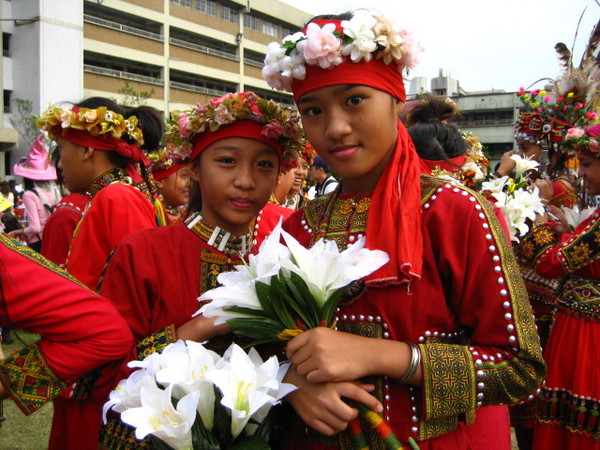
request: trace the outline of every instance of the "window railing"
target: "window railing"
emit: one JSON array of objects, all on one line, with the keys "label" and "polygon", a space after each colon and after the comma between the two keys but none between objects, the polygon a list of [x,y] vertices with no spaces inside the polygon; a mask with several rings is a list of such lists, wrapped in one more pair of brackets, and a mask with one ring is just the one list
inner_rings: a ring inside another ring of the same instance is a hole
[{"label": "window railing", "polygon": [[511,125],[514,123],[514,119],[478,119],[468,120],[470,119],[464,120],[464,119],[456,122],[458,127],[473,126],[490,126]]},{"label": "window railing", "polygon": [[84,64],[84,72],[92,73],[102,75],[123,79],[131,80],[136,81],[163,86],[164,82],[162,79],[158,78],[141,75],[129,72],[116,70],[107,68]]},{"label": "window railing", "polygon": [[162,42],[164,41],[163,35],[156,33],[137,28],[103,19],[96,17],[90,15],[84,14],[84,21],[90,23],[100,26],[113,29],[119,31],[138,36],[143,37]]},{"label": "window railing", "polygon": [[9,50],[3,50],[3,56],[6,57],[12,57],[11,51]]},{"label": "window railing", "polygon": [[257,61],[249,58],[245,58],[244,61],[245,64],[262,69],[263,65],[264,67],[264,62]]},{"label": "window railing", "polygon": [[175,38],[170,38],[170,43],[177,46],[186,48],[197,51],[202,53],[209,54],[231,60],[239,61],[238,56],[234,53],[232,53],[214,49],[209,47],[198,44],[196,44],[183,40]]},{"label": "window railing", "polygon": [[212,89],[201,86],[193,85],[174,81],[170,81],[170,87],[172,88],[194,92],[199,93],[210,95],[217,97],[220,97],[232,91]]}]

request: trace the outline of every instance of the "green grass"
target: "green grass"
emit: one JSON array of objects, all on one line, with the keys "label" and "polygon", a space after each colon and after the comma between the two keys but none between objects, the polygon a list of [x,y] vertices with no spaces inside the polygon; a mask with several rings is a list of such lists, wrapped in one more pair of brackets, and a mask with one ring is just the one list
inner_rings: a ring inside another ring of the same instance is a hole
[{"label": "green grass", "polygon": [[[0,430],[0,448],[4,450],[36,450],[47,449],[53,412],[52,403],[49,403],[33,414],[29,416],[25,416],[14,403],[12,400],[8,399],[3,401],[4,407],[4,413],[7,418]],[[18,330],[16,333],[23,342],[20,342],[13,331],[14,343],[9,345],[2,343],[2,350],[6,356],[23,347],[23,343],[27,344],[35,342],[39,336]]]}]

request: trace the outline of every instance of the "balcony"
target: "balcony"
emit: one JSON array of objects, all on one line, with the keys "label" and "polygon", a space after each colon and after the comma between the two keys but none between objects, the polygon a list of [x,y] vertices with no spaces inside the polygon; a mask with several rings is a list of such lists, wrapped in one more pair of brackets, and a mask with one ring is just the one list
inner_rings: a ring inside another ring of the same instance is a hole
[{"label": "balcony", "polygon": [[193,92],[203,94],[209,95],[215,97],[220,97],[230,92],[229,91],[225,91],[203,87],[174,81],[171,81],[170,84],[171,88]]},{"label": "balcony", "polygon": [[84,72],[107,76],[117,78],[136,81],[159,86],[164,86],[164,80],[157,78],[141,75],[129,72],[110,69],[102,67],[95,66],[87,64],[84,64]]},{"label": "balcony", "polygon": [[164,36],[160,34],[151,32],[141,29],[121,24],[107,20],[96,17],[90,15],[84,14],[84,22],[90,23],[99,26],[134,35],[140,37],[142,37],[161,42],[164,42]]},{"label": "balcony", "polygon": [[190,42],[175,38],[170,38],[170,43],[174,45],[207,54],[235,61],[240,61],[236,54],[210,48],[199,44],[195,44]]}]

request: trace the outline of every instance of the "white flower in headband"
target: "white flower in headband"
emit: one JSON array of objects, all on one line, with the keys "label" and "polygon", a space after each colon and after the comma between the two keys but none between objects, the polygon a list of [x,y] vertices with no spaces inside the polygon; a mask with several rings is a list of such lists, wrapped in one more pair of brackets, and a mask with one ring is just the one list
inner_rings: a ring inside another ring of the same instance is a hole
[{"label": "white flower in headband", "polygon": [[306,73],[306,64],[318,66],[323,69],[330,69],[342,64],[346,55],[352,62],[371,61],[373,57],[380,59],[387,65],[395,63],[399,72],[415,66],[418,62],[418,55],[422,50],[413,34],[396,26],[393,22],[383,17],[372,14],[366,11],[357,11],[351,19],[341,21],[342,34],[336,30],[336,24],[331,22],[321,26],[313,22],[309,23],[305,33],[299,32],[285,37],[281,44],[274,42],[269,44],[262,73],[264,78],[271,87],[275,89],[291,92],[291,83],[293,79],[304,80]]}]

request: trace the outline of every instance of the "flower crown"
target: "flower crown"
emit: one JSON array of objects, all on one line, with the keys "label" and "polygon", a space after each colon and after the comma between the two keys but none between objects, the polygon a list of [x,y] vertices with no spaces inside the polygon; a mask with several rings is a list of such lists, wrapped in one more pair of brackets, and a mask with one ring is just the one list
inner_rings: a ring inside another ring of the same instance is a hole
[{"label": "flower crown", "polygon": [[412,33],[400,28],[389,19],[360,10],[355,12],[352,19],[340,21],[342,32],[336,31],[336,23],[327,23],[322,26],[313,22],[309,23],[305,32],[298,32],[283,39],[282,43],[272,42],[268,46],[263,75],[268,84],[275,89],[291,92],[291,82],[293,78],[304,80],[306,73],[305,64],[317,65],[324,69],[329,69],[340,65],[344,60],[343,56],[349,56],[352,62],[369,61],[373,58],[382,59],[385,64],[395,63],[399,72],[415,66],[418,62],[417,56],[421,49]]},{"label": "flower crown", "polygon": [[176,165],[180,165],[189,163],[191,153],[188,151],[182,151],[177,147],[173,148],[163,148],[155,152],[147,152],[147,157],[150,163],[153,172],[167,170]]},{"label": "flower crown", "polygon": [[102,107],[95,109],[82,108],[75,106],[69,109],[63,109],[57,106],[52,106],[44,113],[37,117],[36,123],[36,127],[47,132],[50,139],[54,140],[62,136],[67,128],[87,131],[91,136],[110,135],[115,138],[120,139],[124,134],[127,135],[135,141],[138,147],[142,146],[144,142],[142,129],[138,127],[138,118],[135,116],[131,116],[125,119],[122,115]]},{"label": "flower crown", "polygon": [[483,181],[487,175],[489,162],[483,151],[483,147],[479,137],[475,136],[470,132],[461,130],[460,133],[467,144],[466,160],[462,166],[453,171],[450,171],[439,166],[432,170],[432,176],[446,178],[450,178],[459,182],[468,187],[472,187]]},{"label": "flower crown", "polygon": [[237,121],[250,120],[264,125],[261,133],[266,138],[278,142],[283,149],[282,160],[298,157],[303,148],[302,140],[303,132],[299,117],[295,115],[288,116],[284,110],[274,101],[263,99],[252,92],[229,94],[210,101],[205,105],[199,105],[188,111],[172,111],[170,120],[167,124],[165,136],[169,149],[177,148],[180,153],[191,155],[194,143],[194,138],[207,131],[214,132]]},{"label": "flower crown", "polygon": [[600,158],[600,137],[593,137],[588,135],[584,129],[580,128],[570,128],[562,144],[562,151],[569,155],[575,155],[576,152],[583,151],[593,154],[596,158]]}]

